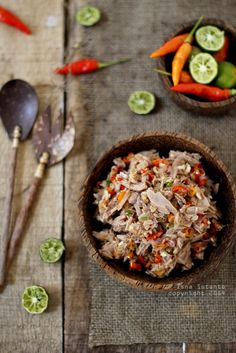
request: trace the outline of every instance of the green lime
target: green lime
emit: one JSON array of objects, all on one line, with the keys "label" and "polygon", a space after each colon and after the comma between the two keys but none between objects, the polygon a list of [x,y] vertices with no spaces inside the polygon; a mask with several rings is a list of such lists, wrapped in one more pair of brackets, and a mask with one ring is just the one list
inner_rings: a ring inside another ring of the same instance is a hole
[{"label": "green lime", "polygon": [[101,13],[99,9],[95,7],[90,6],[86,6],[82,8],[76,13],[76,19],[79,23],[80,24],[84,26],[92,26],[96,24],[101,18]]},{"label": "green lime", "polygon": [[40,246],[40,256],[43,261],[47,263],[54,263],[58,261],[61,257],[65,249],[63,242],[61,240],[53,238],[51,238],[42,242]]},{"label": "green lime", "polygon": [[215,52],[221,50],[224,45],[225,38],[224,33],[225,32],[219,29],[219,28],[214,26],[208,25],[209,26],[204,26],[198,29],[195,36],[197,42],[201,48],[207,51],[210,51]]},{"label": "green lime", "polygon": [[156,102],[155,96],[150,92],[146,91],[134,91],[130,96],[128,100],[128,105],[132,112],[133,112],[137,114],[147,114],[149,113],[154,109]]},{"label": "green lime", "polygon": [[25,289],[22,296],[22,305],[29,313],[34,314],[40,314],[45,311],[48,305],[48,295],[44,288],[34,285],[33,286],[25,288]]},{"label": "green lime", "polygon": [[222,88],[222,89],[227,88],[232,88],[236,86],[236,67],[232,63],[225,61],[218,63],[218,75],[215,81],[216,86]]},{"label": "green lime", "polygon": [[216,61],[213,57],[213,56],[207,53],[198,53],[191,61],[189,67],[192,78],[198,83],[205,84],[207,84],[214,80],[214,79],[217,75],[218,71],[218,65]]}]

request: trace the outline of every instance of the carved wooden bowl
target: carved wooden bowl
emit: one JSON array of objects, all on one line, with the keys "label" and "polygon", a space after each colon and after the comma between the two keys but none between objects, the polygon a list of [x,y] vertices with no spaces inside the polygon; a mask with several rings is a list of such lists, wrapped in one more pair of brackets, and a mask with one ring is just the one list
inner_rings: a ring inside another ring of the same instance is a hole
[{"label": "carved wooden bowl", "polygon": [[[200,98],[171,91],[170,89],[173,85],[170,76],[160,75],[164,87],[168,92],[171,98],[177,105],[186,110],[199,114],[208,115],[223,114],[232,109],[236,107],[236,96],[230,97],[229,99],[219,102],[210,102],[204,101]],[[204,19],[201,25],[215,25],[225,31],[229,38],[229,51],[227,60],[236,65],[236,29],[232,26],[223,21],[215,19]],[[159,58],[157,61],[157,65],[159,69],[166,71],[171,72],[171,65],[174,55],[168,55],[165,57]],[[180,28],[165,39],[168,40],[173,37],[179,34],[184,33],[188,33],[194,25],[196,21],[192,21],[179,27]]]},{"label": "carved wooden bowl", "polygon": [[[232,178],[222,161],[218,160],[215,154],[207,147],[198,141],[194,139],[181,134],[154,132],[133,137],[112,147],[97,163],[85,182],[83,188],[79,204],[81,233],[85,244],[91,256],[100,266],[104,270],[114,278],[124,283],[143,290],[150,291],[168,291],[180,289],[181,286],[187,286],[198,282],[203,278],[210,276],[211,273],[217,269],[220,264],[227,255],[232,247],[236,238],[236,187]],[[105,259],[100,255],[98,250],[100,246],[99,242],[92,235],[93,230],[103,229],[94,218],[93,191],[97,181],[105,178],[112,164],[114,158],[128,155],[129,151],[135,153],[152,149],[156,149],[163,153],[168,153],[170,149],[201,153],[203,158],[202,162],[207,173],[211,178],[220,184],[217,202],[219,208],[222,210],[224,227],[219,237],[219,245],[207,254],[205,260],[198,265],[195,265],[191,270],[172,274],[168,277],[161,279],[153,278],[143,273],[130,272],[121,261],[113,261]]]}]

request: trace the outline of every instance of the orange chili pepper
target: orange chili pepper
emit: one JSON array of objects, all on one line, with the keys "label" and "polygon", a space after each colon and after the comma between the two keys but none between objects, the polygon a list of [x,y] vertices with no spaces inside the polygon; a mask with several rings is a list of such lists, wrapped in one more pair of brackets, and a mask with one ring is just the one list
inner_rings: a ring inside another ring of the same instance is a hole
[{"label": "orange chili pepper", "polygon": [[188,238],[192,237],[193,233],[193,229],[190,227],[188,228],[186,228],[184,232],[185,236]]},{"label": "orange chili pepper", "polygon": [[193,39],[193,36],[197,28],[201,22],[203,18],[204,17],[200,17],[200,18],[195,25],[187,37],[184,41],[184,42],[179,48],[174,57],[172,64],[172,78],[174,86],[178,85],[180,80],[181,73],[186,62],[191,53],[192,49],[192,47],[191,43]]},{"label": "orange chili pepper", "polygon": [[168,41],[163,45],[151,54],[150,55],[149,57],[152,58],[156,58],[161,56],[165,56],[167,54],[174,52],[176,52],[178,49],[183,43],[186,38],[187,38],[188,34],[182,34],[177,36],[176,36]]},{"label": "orange chili pepper", "polygon": [[131,163],[130,162],[131,157],[132,158],[134,154],[133,153],[129,153],[128,156],[124,157],[123,156],[123,161],[127,164]]},{"label": "orange chili pepper", "polygon": [[164,260],[162,258],[159,254],[155,256],[154,262],[158,264],[162,262]]},{"label": "orange chili pepper", "polygon": [[188,194],[188,188],[184,186],[180,185],[175,185],[174,187],[173,185],[172,191],[173,193],[177,193],[182,196],[184,197],[185,196]]},{"label": "orange chili pepper", "polygon": [[159,167],[160,164],[163,164],[168,165],[169,163],[169,161],[165,159],[155,159],[157,160],[153,160],[152,163],[153,166]]},{"label": "orange chili pepper", "polygon": [[119,194],[117,198],[118,202],[121,202],[123,198],[125,195],[126,191],[124,190],[122,190]]}]

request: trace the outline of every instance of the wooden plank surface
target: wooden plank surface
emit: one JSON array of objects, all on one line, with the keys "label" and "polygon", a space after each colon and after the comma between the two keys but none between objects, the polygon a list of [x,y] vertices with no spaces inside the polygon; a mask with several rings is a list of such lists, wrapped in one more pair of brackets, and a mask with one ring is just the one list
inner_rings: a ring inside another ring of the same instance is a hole
[{"label": "wooden plank surface", "polygon": [[[24,237],[23,245],[19,250],[8,280],[9,284],[0,297],[0,353],[46,352],[57,353],[62,352],[62,325],[61,264],[48,265],[41,262],[38,252],[40,242],[50,236],[60,237],[62,225],[62,209],[63,175],[62,164],[49,171],[40,188],[37,202],[33,208]],[[63,58],[63,2],[56,0],[21,0],[17,1],[11,0],[3,0],[0,5],[5,6],[17,14],[29,25],[33,32],[33,36],[27,36],[20,32],[3,24],[0,24],[0,68],[1,74],[0,81],[1,85],[11,78],[20,78],[26,80],[36,88],[40,101],[40,110],[44,109],[49,102],[53,102],[53,107],[57,113],[63,101],[63,96],[61,92],[51,86],[55,79],[52,68],[61,63]],[[14,218],[21,205],[27,189],[35,171],[36,162],[32,149],[31,141],[27,141],[20,148],[18,159],[16,186],[14,202]],[[43,315],[29,315],[21,306],[21,296],[25,287],[33,284],[39,284],[46,288],[51,300],[48,311]],[[3,212],[2,214],[8,170],[8,162],[11,151],[10,143],[1,125],[0,132],[0,221],[2,225]],[[58,84],[62,81],[57,79]]]},{"label": "wooden plank surface", "polygon": [[[51,169],[41,187],[37,202],[24,235],[24,245],[20,247],[19,252],[8,279],[9,285],[0,296],[0,353],[35,353],[60,353],[170,353],[236,353],[236,344],[218,345],[185,344],[114,346],[88,348],[88,335],[90,315],[90,293],[88,277],[88,254],[80,240],[77,205],[81,186],[90,164],[90,139],[94,132],[93,118],[90,114],[89,100],[86,95],[88,81],[72,77],[67,80],[65,101],[62,90],[63,80],[52,73],[52,69],[62,63],[64,52],[64,11],[67,15],[67,31],[68,45],[65,49],[67,61],[83,55],[84,30],[77,25],[74,18],[75,11],[88,1],[82,0],[33,0],[3,0],[1,4],[16,12],[32,29],[34,34],[31,38],[13,29],[0,24],[0,67],[1,71],[0,86],[12,77],[25,79],[35,86],[40,98],[40,111],[51,101],[55,111],[63,107],[66,101],[66,111],[73,110],[77,131],[75,149],[66,162]],[[26,142],[21,148],[19,157],[14,204],[14,217],[19,209],[33,175],[36,164],[30,142]],[[29,315],[21,308],[20,299],[24,287],[33,284],[40,284],[46,288],[52,300],[48,310],[44,315],[36,316]],[[49,266],[41,262],[38,255],[39,243],[48,236],[63,237],[67,248],[65,262]],[[7,175],[7,162],[11,153],[10,144],[2,127],[0,131],[0,230],[3,216],[3,207]]]},{"label": "wooden plank surface", "polygon": [[[87,94],[94,95],[94,89],[89,90],[87,85],[92,85],[94,79],[99,79],[97,75],[96,78],[85,78],[69,77],[67,80],[67,111],[72,110],[74,114],[77,128],[77,137],[76,148],[71,159],[66,162],[65,177],[65,241],[67,245],[71,250],[67,255],[65,264],[64,275],[65,273],[64,282],[65,286],[64,295],[64,335],[65,353],[77,352],[86,353],[111,353],[156,353],[160,352],[165,353],[174,353],[221,352],[236,351],[235,345],[223,345],[175,344],[116,346],[104,346],[92,348],[88,348],[88,342],[90,295],[90,290],[88,280],[88,256],[86,250],[80,240],[80,231],[78,221],[78,211],[75,205],[79,197],[81,185],[86,174],[91,166],[91,158],[93,158],[91,151],[91,139],[96,133],[95,129],[102,117],[105,124],[107,121],[105,115],[106,107],[104,107],[104,113],[101,106],[98,107],[98,113],[93,115],[94,112],[91,106],[91,100]],[[78,7],[88,4],[86,0],[68,1],[68,32],[67,61],[90,55],[86,50],[83,44],[86,39],[86,32],[89,38],[96,29],[84,29],[75,22],[74,16]],[[102,2],[97,1],[93,4],[99,6]],[[119,130],[122,131],[122,122],[120,122]],[[97,103],[100,98],[93,96]],[[104,135],[100,140],[105,139],[105,130]],[[108,126],[108,131],[113,127]],[[96,48],[94,48],[94,53],[96,53]],[[126,130],[123,134],[127,134]]]}]

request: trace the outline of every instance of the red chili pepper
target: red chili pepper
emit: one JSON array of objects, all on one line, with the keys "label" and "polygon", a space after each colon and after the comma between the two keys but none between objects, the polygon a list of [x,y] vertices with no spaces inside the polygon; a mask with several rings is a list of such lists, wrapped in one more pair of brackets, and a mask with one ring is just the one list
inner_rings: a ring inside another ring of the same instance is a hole
[{"label": "red chili pepper", "polygon": [[114,181],[116,180],[116,176],[114,174],[113,177],[112,175],[110,179],[112,183]]},{"label": "red chili pepper", "polygon": [[188,84],[179,84],[175,86],[171,87],[171,90],[176,92],[194,95],[198,97],[203,98],[209,101],[214,102],[225,100],[231,97],[232,96],[236,95],[236,89],[221,89],[217,87],[204,85],[202,84],[194,83],[190,83]]},{"label": "red chili pepper", "polygon": [[158,264],[162,262],[163,260],[161,256],[160,255],[156,255],[154,261],[154,262]]},{"label": "red chili pepper", "polygon": [[22,22],[18,17],[8,10],[1,6],[0,7],[0,21],[10,26],[14,27],[19,30],[27,34],[31,34],[32,33],[30,29],[27,26],[27,25]]},{"label": "red chili pepper", "polygon": [[113,188],[109,187],[107,187],[107,189],[108,193],[112,196],[116,194],[115,190]]},{"label": "red chili pepper", "polygon": [[149,240],[156,240],[161,237],[161,236],[164,232],[163,230],[159,230],[161,231],[153,232],[153,233],[148,235],[146,239]]},{"label": "red chili pepper", "polygon": [[134,271],[141,271],[142,269],[142,268],[141,264],[140,264],[135,261],[130,261],[129,266],[129,270]]},{"label": "red chili pepper", "polygon": [[202,187],[206,185],[207,179],[208,178],[200,178],[198,184],[199,187]]},{"label": "red chili pepper", "polygon": [[152,173],[148,173],[148,179],[150,182],[154,179],[155,175]]},{"label": "red chili pepper", "polygon": [[214,54],[213,57],[217,60],[215,61],[221,62],[226,60],[227,58],[228,51],[229,45],[229,39],[226,35],[225,37],[225,40],[223,48]]},{"label": "red chili pepper", "polygon": [[71,74],[78,75],[83,74],[87,74],[104,68],[110,66],[128,61],[130,59],[124,59],[117,61],[105,62],[101,62],[96,59],[80,59],[82,60],[75,61],[67,64],[61,68],[56,68],[55,73],[64,75]]},{"label": "red chili pepper", "polygon": [[121,184],[120,186],[120,190],[124,190],[125,188],[125,186]]},{"label": "red chili pepper", "polygon": [[185,196],[188,194],[188,188],[184,187],[186,186],[179,185],[175,185],[174,187],[173,185],[172,191],[173,193],[177,193],[182,196],[184,197]]},{"label": "red chili pepper", "polygon": [[138,256],[138,261],[143,265],[145,266],[147,264],[147,260],[141,255]]}]

